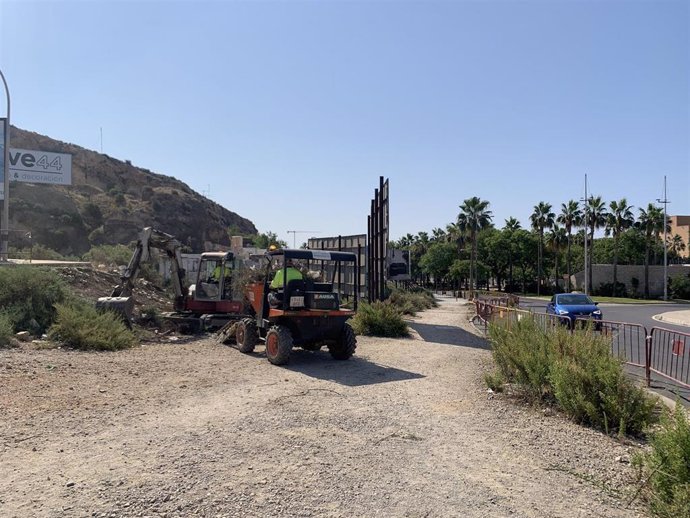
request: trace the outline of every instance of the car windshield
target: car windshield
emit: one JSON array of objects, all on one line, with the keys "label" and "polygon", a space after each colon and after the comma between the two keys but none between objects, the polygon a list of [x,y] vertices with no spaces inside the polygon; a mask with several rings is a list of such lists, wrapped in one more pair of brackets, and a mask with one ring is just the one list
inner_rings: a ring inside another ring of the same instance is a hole
[{"label": "car windshield", "polygon": [[582,294],[567,294],[558,296],[557,301],[558,304],[567,305],[592,305],[593,301],[586,295]]}]

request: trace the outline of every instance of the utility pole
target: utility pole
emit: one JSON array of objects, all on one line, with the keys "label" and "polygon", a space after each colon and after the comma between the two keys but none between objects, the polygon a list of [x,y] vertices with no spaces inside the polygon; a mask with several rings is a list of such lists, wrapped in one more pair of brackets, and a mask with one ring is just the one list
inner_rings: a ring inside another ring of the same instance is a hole
[{"label": "utility pole", "polygon": [[305,230],[288,230],[287,233],[289,234],[293,234],[293,248],[296,248],[296,234],[310,233],[313,234],[319,233],[319,231]]},{"label": "utility pole", "polygon": [[668,274],[667,245],[667,204],[670,203],[667,197],[667,189],[666,174],[664,177],[664,186],[663,199],[657,199],[656,201],[664,205],[663,228],[664,233],[663,244],[664,253],[663,286],[664,287],[663,294],[663,300],[668,301]]}]

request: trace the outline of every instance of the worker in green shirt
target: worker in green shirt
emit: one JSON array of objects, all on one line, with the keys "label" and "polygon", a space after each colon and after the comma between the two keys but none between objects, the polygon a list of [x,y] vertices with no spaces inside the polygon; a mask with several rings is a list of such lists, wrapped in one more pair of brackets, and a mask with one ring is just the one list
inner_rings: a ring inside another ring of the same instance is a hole
[{"label": "worker in green shirt", "polygon": [[285,282],[285,284],[292,280],[302,280],[303,276],[300,270],[294,267],[292,260],[288,259],[286,262],[286,268],[284,269],[282,268],[277,271],[270,285],[270,289],[282,289],[284,285],[283,278],[285,271],[288,279]]}]

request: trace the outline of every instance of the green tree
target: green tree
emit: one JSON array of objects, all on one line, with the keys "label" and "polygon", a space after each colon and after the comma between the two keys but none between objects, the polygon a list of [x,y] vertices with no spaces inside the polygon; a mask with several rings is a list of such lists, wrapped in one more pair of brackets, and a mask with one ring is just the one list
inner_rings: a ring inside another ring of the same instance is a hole
[{"label": "green tree", "polygon": [[634,217],[632,211],[632,206],[628,205],[626,199],[624,197],[619,201],[611,201],[609,205],[611,212],[607,215],[606,228],[606,235],[613,235],[613,296],[617,297],[617,271],[619,252],[619,245],[620,237],[623,232],[634,224]]},{"label": "green tree", "polygon": [[643,234],[645,239],[644,274],[644,297],[649,299],[649,267],[650,251],[652,248],[654,239],[658,236],[659,232],[663,229],[664,220],[663,211],[649,202],[647,210],[640,208],[637,225]]},{"label": "green tree", "polygon": [[489,202],[481,199],[476,196],[465,200],[459,207],[461,211],[457,218],[457,223],[462,232],[469,238],[471,249],[470,260],[473,267],[470,272],[470,297],[474,297],[474,280],[476,276],[477,246],[477,236],[480,230],[490,227],[492,216],[492,212],[488,210]]},{"label": "green tree", "polygon": [[[600,196],[592,196],[587,201],[585,208],[585,219],[587,228],[589,231],[589,243],[591,243],[590,248],[593,249],[594,241],[594,234],[596,230],[605,226],[607,219],[607,212],[605,203]],[[593,254],[589,254],[588,260],[589,268],[588,291],[592,293],[592,260]]]},{"label": "green tree", "polygon": [[515,248],[514,231],[521,229],[521,224],[515,217],[511,217],[505,220],[505,225],[502,232],[507,236],[508,248],[507,247],[508,254],[508,282],[509,290],[514,290],[514,285],[513,270],[514,266]]},{"label": "green tree", "polygon": [[567,236],[567,273],[568,277],[567,286],[567,292],[571,291],[572,261],[572,231],[573,227],[581,225],[582,215],[578,202],[574,200],[570,200],[566,203],[561,204],[561,212],[557,218],[557,222],[563,225]]},{"label": "green tree", "polygon": [[543,257],[544,237],[544,233],[545,229],[552,228],[555,222],[555,214],[553,213],[551,204],[544,202],[539,202],[534,208],[533,212],[530,217],[532,228],[537,231],[539,238],[537,260],[537,294],[539,295],[543,277],[542,270]]},{"label": "green tree", "polygon": [[682,238],[679,234],[675,234],[669,241],[669,249],[676,258],[679,265],[681,262],[681,253],[686,250],[686,246]]},{"label": "green tree", "polygon": [[554,224],[551,232],[546,235],[546,243],[548,247],[554,254],[554,276],[556,289],[559,290],[559,268],[560,254],[562,250],[567,243],[567,236],[564,228]]},{"label": "green tree", "polygon": [[422,257],[420,263],[420,267],[424,273],[430,275],[433,279],[435,284],[445,279],[448,275],[451,266],[456,257],[455,247],[452,243],[444,242],[435,242],[429,246],[428,250]]},{"label": "green tree", "polygon": [[486,229],[479,234],[478,239],[478,247],[479,255],[483,258],[486,265],[489,269],[491,275],[495,278],[498,288],[501,290],[510,261],[510,240],[509,233],[495,229]]},{"label": "green tree", "polygon": [[264,249],[268,249],[270,245],[274,245],[279,248],[287,248],[287,242],[279,239],[276,233],[271,231],[267,231],[266,233],[260,233],[253,237],[253,243],[256,248]]}]

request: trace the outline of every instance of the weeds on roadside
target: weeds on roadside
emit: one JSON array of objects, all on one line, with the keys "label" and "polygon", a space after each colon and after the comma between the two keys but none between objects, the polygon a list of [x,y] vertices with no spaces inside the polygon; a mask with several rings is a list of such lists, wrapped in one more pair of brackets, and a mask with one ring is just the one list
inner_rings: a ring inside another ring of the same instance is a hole
[{"label": "weeds on roadside", "polygon": [[141,315],[139,319],[139,324],[154,327],[160,327],[162,323],[161,315],[158,309],[154,306],[147,306],[141,309]]},{"label": "weeds on roadside", "polygon": [[13,327],[11,319],[9,315],[5,313],[0,313],[0,348],[5,347],[11,345],[11,339],[14,333]]},{"label": "weeds on roadside", "polygon": [[31,266],[0,268],[0,306],[8,317],[15,331],[29,331],[33,334],[41,334],[50,326],[56,316],[54,304],[66,301],[71,295],[66,285],[55,272],[50,270]]},{"label": "weeds on roadside", "polygon": [[350,322],[355,333],[361,335],[388,337],[399,337],[408,336],[409,333],[407,325],[403,319],[401,313],[396,307],[389,303],[377,301],[372,303],[363,303],[359,305],[356,315],[352,318]]},{"label": "weeds on roadside", "polygon": [[57,316],[55,323],[50,327],[48,335],[52,339],[60,342],[68,347],[83,350],[117,350],[132,347],[136,342],[136,337],[125,325],[119,316],[112,312],[99,312],[92,306],[84,302],[74,302],[67,304],[56,304]]},{"label": "weeds on roadside", "polygon": [[[589,331],[570,334],[565,329],[556,329],[545,333],[532,319],[523,319],[510,325],[492,325],[489,329],[494,359],[500,373],[507,383],[515,383],[530,400],[554,403],[577,422],[598,428],[609,434],[613,433],[635,435],[640,435],[646,426],[656,419],[654,412],[656,401],[635,385],[624,375],[621,362],[610,354],[609,345],[603,338]],[[486,380],[496,384],[496,376]]]},{"label": "weeds on roadside", "polygon": [[403,314],[414,316],[418,312],[438,306],[432,294],[425,290],[415,290],[417,291],[398,289],[392,289],[389,296],[385,301],[396,307]]},{"label": "weeds on roadside", "polygon": [[650,435],[651,452],[636,455],[633,459],[633,463],[640,469],[640,474],[645,482],[645,496],[653,513],[662,518],[690,518],[690,426],[687,413],[678,402],[673,413],[667,412],[661,417],[661,427]]}]

